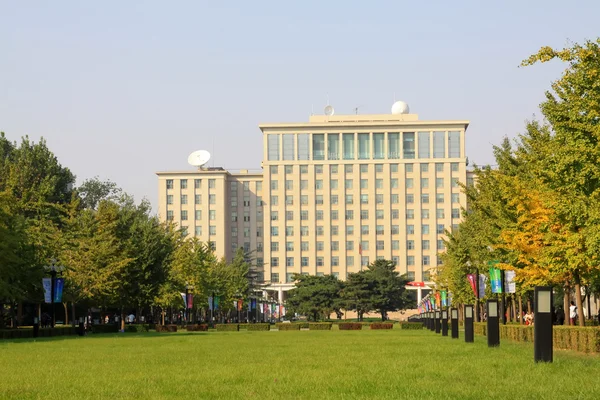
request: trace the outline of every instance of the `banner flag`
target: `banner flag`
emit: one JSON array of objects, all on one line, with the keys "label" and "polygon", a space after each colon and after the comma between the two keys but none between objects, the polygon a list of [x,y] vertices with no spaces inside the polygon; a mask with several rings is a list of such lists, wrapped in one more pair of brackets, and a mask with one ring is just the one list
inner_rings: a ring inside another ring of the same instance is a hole
[{"label": "banner flag", "polygon": [[442,307],[446,307],[448,306],[447,301],[447,292],[444,290],[443,289],[440,293],[441,301],[441,305]]},{"label": "banner flag", "polygon": [[436,292],[435,294],[436,302],[437,306],[440,307],[442,306],[441,300],[441,296],[440,292]]},{"label": "banner flag", "polygon": [[434,298],[432,298],[430,299],[432,310],[435,310],[436,306],[436,299]]},{"label": "banner flag", "polygon": [[180,293],[180,294],[183,300],[184,306],[185,307],[187,306],[186,301],[186,294],[181,292]]},{"label": "banner flag", "polygon": [[479,298],[481,299],[485,297],[486,285],[486,277],[484,274],[480,274],[479,279]]},{"label": "banner flag", "polygon": [[237,301],[237,309],[238,311],[242,311],[243,307],[243,299],[242,301],[241,299]]},{"label": "banner flag", "polygon": [[209,310],[213,310],[213,306],[214,306],[213,302],[213,298],[214,297],[210,296],[208,297],[209,309]]},{"label": "banner flag", "polygon": [[56,280],[55,278],[54,298],[54,303],[60,303],[62,302],[62,298],[64,286],[64,278],[57,278]]},{"label": "banner flag", "polygon": [[451,307],[452,305],[452,292],[448,291],[447,294],[448,299],[447,302],[448,306]]},{"label": "banner flag", "polygon": [[43,278],[42,282],[43,284],[44,295],[45,303],[50,303],[52,302],[51,289],[51,278]]},{"label": "banner flag", "polygon": [[490,275],[490,279],[491,283],[492,293],[502,293],[503,288],[502,287],[501,274],[501,270],[493,267],[489,269]]},{"label": "banner flag", "polygon": [[251,310],[257,309],[256,308],[256,299],[251,299]]},{"label": "banner flag", "polygon": [[215,310],[219,309],[220,296],[219,298],[219,296],[215,296],[214,299],[214,306]]},{"label": "banner flag", "polygon": [[189,309],[193,308],[193,294],[191,293],[188,294],[188,300],[187,298],[188,302],[187,307]]},{"label": "banner flag", "polygon": [[474,294],[477,299],[478,295],[476,287],[476,275],[474,274],[467,274],[467,278]]},{"label": "banner flag", "polygon": [[507,270],[509,271],[505,271],[505,275],[506,289],[507,293],[516,293],[516,284],[515,280],[516,272],[513,270]]}]

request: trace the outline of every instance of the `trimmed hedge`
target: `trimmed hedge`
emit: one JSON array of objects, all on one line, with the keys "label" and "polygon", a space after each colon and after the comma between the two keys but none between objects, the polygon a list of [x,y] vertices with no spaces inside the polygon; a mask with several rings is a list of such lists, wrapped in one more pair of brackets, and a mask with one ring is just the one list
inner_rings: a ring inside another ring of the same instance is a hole
[{"label": "trimmed hedge", "polygon": [[362,328],[364,324],[360,323],[340,323],[338,324],[339,330],[362,330]]},{"label": "trimmed hedge", "polygon": [[145,324],[132,324],[130,325],[126,325],[125,328],[125,332],[129,333],[148,332],[150,328],[149,325]]},{"label": "trimmed hedge", "polygon": [[424,326],[423,323],[417,322],[400,322],[400,329],[407,330],[422,330]]},{"label": "trimmed hedge", "polygon": [[216,324],[215,327],[217,331],[239,331],[239,324]]},{"label": "trimmed hedge", "polygon": [[534,342],[534,331],[532,326],[518,325],[504,325],[500,324],[500,338],[514,341],[523,342]]},{"label": "trimmed hedge", "polygon": [[[14,339],[29,338],[33,338],[33,329],[7,329],[5,330],[0,330],[0,339]],[[41,333],[40,331],[40,335],[41,337]]]},{"label": "trimmed hedge", "polygon": [[247,326],[247,330],[250,331],[269,331],[270,329],[270,324],[268,323],[256,323],[254,324],[250,324]]},{"label": "trimmed hedge", "polygon": [[98,325],[92,325],[92,333],[96,334],[97,333],[115,333],[119,332],[119,329],[120,325],[114,324],[102,324]]},{"label": "trimmed hedge", "polygon": [[155,326],[156,332],[165,333],[172,333],[177,332],[177,325],[173,324],[169,324],[171,325],[157,325]]},{"label": "trimmed hedge", "polygon": [[331,330],[333,324],[332,323],[324,322],[320,322],[314,323],[312,322],[308,324],[309,331],[310,330]]},{"label": "trimmed hedge", "polygon": [[292,324],[298,325],[299,327],[299,329],[309,329],[309,322],[293,322]]},{"label": "trimmed hedge", "polygon": [[485,322],[474,322],[473,324],[474,334],[477,335],[487,336],[487,323]]},{"label": "trimmed hedge", "polygon": [[393,324],[391,323],[374,323],[370,324],[370,329],[373,330],[389,330],[393,329]]},{"label": "trimmed hedge", "polygon": [[208,325],[206,324],[190,324],[186,326],[186,330],[189,332],[200,331],[208,331]]},{"label": "trimmed hedge", "polygon": [[299,331],[300,329],[300,324],[286,323],[277,323],[276,326],[277,327],[279,331]]}]

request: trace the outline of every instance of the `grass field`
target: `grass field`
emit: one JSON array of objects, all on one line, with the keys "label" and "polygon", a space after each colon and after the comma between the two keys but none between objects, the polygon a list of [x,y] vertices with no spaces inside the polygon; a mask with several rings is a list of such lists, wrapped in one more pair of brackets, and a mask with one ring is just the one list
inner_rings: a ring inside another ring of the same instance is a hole
[{"label": "grass field", "polygon": [[388,331],[211,332],[203,333],[97,335],[83,338],[49,338],[0,342],[0,399],[303,399],[345,399],[366,398],[389,399],[600,399],[600,357],[556,351],[554,364],[534,364],[531,344],[503,342],[500,348],[488,349],[484,337],[476,337],[476,343],[468,344],[426,331],[403,331],[395,329]]}]

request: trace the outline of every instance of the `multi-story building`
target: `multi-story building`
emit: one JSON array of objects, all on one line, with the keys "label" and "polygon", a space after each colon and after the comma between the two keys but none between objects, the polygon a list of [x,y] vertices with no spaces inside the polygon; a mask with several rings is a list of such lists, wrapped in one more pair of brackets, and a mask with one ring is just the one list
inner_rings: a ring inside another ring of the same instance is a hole
[{"label": "multi-story building", "polygon": [[400,113],[380,115],[347,115],[311,116],[308,122],[262,124],[264,156],[261,173],[231,173],[219,168],[192,171],[159,173],[159,213],[162,218],[175,221],[191,235],[214,244],[217,253],[230,259],[238,247],[253,251],[268,290],[281,292],[293,287],[293,273],[332,274],[343,280],[350,273],[359,271],[377,259],[389,259],[395,262],[400,273],[409,275],[419,300],[427,289],[431,274],[439,262],[438,253],[444,250],[444,234],[458,225],[466,199],[459,184],[467,181],[465,138],[468,121],[421,121],[416,114]]}]

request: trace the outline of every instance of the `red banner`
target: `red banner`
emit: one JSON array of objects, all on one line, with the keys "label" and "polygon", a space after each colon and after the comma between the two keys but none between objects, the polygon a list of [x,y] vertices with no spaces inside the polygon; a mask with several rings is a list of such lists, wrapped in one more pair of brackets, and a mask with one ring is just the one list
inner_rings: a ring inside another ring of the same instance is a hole
[{"label": "red banner", "polygon": [[436,292],[435,294],[436,302],[437,306],[440,307],[441,307],[441,297],[440,292]]},{"label": "red banner", "polygon": [[476,281],[477,278],[475,274],[467,274],[467,277],[470,285],[476,298],[477,298]]},{"label": "red banner", "polygon": [[407,285],[410,286],[421,287],[425,287],[425,283],[423,282],[407,282]]}]

